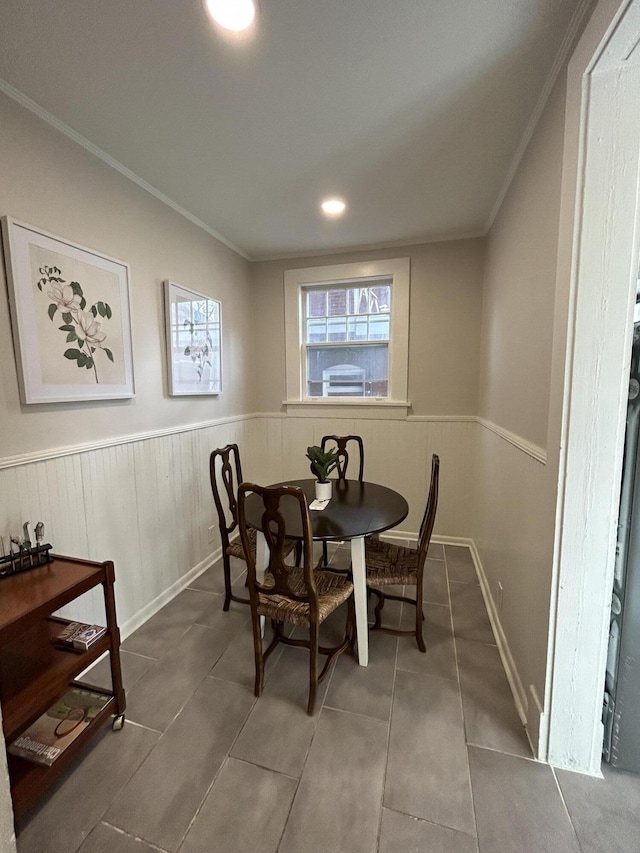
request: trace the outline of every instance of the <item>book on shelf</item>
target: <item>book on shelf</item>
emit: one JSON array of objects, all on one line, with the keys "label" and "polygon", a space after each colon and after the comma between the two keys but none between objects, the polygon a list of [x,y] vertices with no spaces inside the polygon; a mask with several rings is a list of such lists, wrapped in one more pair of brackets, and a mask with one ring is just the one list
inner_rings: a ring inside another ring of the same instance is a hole
[{"label": "book on shelf", "polygon": [[106,627],[92,624],[77,622],[69,622],[57,636],[53,638],[52,642],[58,647],[70,649],[78,651],[86,651],[98,640],[106,634]]},{"label": "book on shelf", "polygon": [[6,748],[9,753],[49,767],[64,751],[89,725],[110,700],[111,696],[77,688],[70,688],[63,697]]}]

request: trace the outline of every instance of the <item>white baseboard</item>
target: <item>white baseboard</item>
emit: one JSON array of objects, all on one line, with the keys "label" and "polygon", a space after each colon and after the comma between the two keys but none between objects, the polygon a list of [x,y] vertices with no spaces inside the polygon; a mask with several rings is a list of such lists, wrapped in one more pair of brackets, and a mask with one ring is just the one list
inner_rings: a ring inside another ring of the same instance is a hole
[{"label": "white baseboard", "polygon": [[[430,541],[435,544],[450,545],[468,547],[475,567],[483,597],[505,673],[513,695],[518,714],[529,738],[527,727],[528,701],[527,696],[505,636],[475,542],[471,538],[434,535]],[[391,541],[409,541],[416,542],[418,537],[417,533],[395,529],[384,533],[381,537]],[[535,755],[536,751],[532,744],[532,749]]]},{"label": "white baseboard", "polygon": [[[486,577],[478,551],[473,540],[468,540],[471,553],[479,580],[481,589],[498,649],[513,696],[517,711],[528,735],[527,725],[528,721],[528,698],[514,660],[501,624],[497,609]],[[532,746],[533,751],[536,755],[536,749]]]}]

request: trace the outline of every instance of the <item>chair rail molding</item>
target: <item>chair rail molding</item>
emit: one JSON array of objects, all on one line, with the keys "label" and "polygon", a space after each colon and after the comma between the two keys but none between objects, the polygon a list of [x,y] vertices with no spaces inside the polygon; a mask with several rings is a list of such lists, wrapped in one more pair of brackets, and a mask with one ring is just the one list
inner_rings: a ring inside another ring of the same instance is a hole
[{"label": "chair rail molding", "polygon": [[253,413],[242,415],[235,415],[207,421],[158,429],[122,436],[95,440],[74,445],[69,445],[0,458],[0,470],[64,457],[147,440],[184,433],[252,420],[263,416]]},{"label": "chair rail molding", "polygon": [[475,417],[476,422],[485,428],[494,433],[520,450],[543,464],[547,462],[547,450],[532,443],[518,435],[482,417]]}]

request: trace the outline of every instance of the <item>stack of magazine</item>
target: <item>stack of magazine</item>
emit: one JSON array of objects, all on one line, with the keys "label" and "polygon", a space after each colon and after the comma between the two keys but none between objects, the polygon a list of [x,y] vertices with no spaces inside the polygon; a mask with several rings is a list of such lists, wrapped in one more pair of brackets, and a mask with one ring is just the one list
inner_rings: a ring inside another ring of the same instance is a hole
[{"label": "stack of magazine", "polygon": [[103,626],[78,622],[69,622],[61,632],[60,634],[53,638],[53,642],[56,647],[70,649],[77,651],[86,651],[98,640],[105,635],[107,629]]},{"label": "stack of magazine", "polygon": [[61,699],[7,747],[7,751],[12,754],[49,767],[64,751],[89,725],[110,700],[111,696],[77,688],[70,688]]}]

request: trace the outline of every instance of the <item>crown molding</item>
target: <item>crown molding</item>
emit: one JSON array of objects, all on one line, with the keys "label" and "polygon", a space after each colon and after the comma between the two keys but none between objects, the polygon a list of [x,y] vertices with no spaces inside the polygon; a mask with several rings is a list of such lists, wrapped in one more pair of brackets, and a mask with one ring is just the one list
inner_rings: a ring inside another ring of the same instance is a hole
[{"label": "crown molding", "polygon": [[570,57],[572,49],[585,17],[593,4],[593,0],[582,0],[575,11],[546,80],[531,117],[521,139],[506,176],[486,222],[483,233],[485,237],[493,225],[516,174],[555,84],[560,73]]},{"label": "crown molding", "polygon": [[6,81],[0,78],[0,91],[58,131],[118,172],[183,217],[247,260],[252,260],[247,253],[197,217],[165,195],[76,131],[64,122],[57,118]]}]

